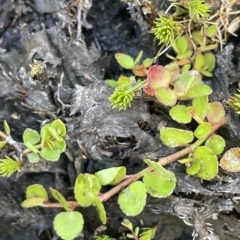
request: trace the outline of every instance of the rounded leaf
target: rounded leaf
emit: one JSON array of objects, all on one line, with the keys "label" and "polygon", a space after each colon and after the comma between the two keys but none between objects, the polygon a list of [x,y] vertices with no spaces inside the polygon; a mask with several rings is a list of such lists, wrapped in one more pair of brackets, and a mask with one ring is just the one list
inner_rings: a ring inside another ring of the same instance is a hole
[{"label": "rounded leaf", "polygon": [[80,232],[82,231],[84,223],[84,221],[81,213],[74,211],[72,212],[62,212],[56,215],[53,222],[54,228],[58,236],[65,240],[72,240],[77,237]]},{"label": "rounded leaf", "polygon": [[44,147],[40,152],[40,156],[45,159],[49,161],[56,161],[58,160],[60,156],[60,152],[59,149],[56,148],[52,149],[48,147]]},{"label": "rounded leaf", "polygon": [[198,126],[194,132],[194,136],[197,138],[202,138],[206,136],[211,130],[211,124],[208,122],[204,122],[202,123]]},{"label": "rounded leaf", "polygon": [[219,102],[211,102],[213,103],[209,103],[208,106],[207,110],[207,114],[206,116],[208,120],[211,124],[214,123],[220,122],[224,117],[225,115],[225,111],[223,105]]},{"label": "rounded leaf", "polygon": [[95,196],[100,192],[101,186],[100,180],[95,176],[91,174],[86,173],[84,174],[79,174],[75,182],[74,191],[75,198],[80,205],[84,207],[86,207],[92,205],[94,202]]},{"label": "rounded leaf", "polygon": [[58,137],[61,138],[61,141],[55,140],[54,143],[55,148],[59,149],[60,154],[61,153],[65,151],[66,147],[66,143],[65,139],[62,138],[62,137]]},{"label": "rounded leaf", "polygon": [[132,183],[119,194],[118,199],[118,203],[122,211],[128,216],[135,216],[141,213],[146,203],[146,198],[147,196],[145,187],[144,183],[140,181],[135,181],[137,182]]},{"label": "rounded leaf", "polygon": [[204,70],[206,70],[210,72],[215,68],[215,57],[213,53],[209,52],[207,53],[205,53],[204,56]]},{"label": "rounded leaf", "polygon": [[217,156],[213,153],[211,149],[205,146],[201,146],[196,148],[193,155],[194,161],[199,161],[201,166],[200,170],[198,171],[197,176],[204,180],[210,180],[217,176],[218,172],[218,163]]},{"label": "rounded leaf", "polygon": [[115,185],[119,183],[125,177],[126,173],[126,168],[124,167],[114,167],[106,169],[96,172],[95,175],[96,176],[98,177],[100,181],[103,186],[108,184]]},{"label": "rounded leaf", "polygon": [[212,89],[208,85],[201,83],[203,84],[196,85],[191,87],[186,94],[186,96],[190,99],[191,99],[199,97],[210,95],[212,93]]},{"label": "rounded leaf", "polygon": [[218,155],[222,153],[226,145],[224,138],[223,138],[220,136],[216,134],[213,134],[210,138],[209,137],[205,143],[205,146],[211,149],[214,153],[214,154]]},{"label": "rounded leaf", "polygon": [[186,146],[189,143],[193,141],[194,137],[193,132],[190,131],[173,128],[163,127],[160,131],[160,138],[164,144],[170,147]]},{"label": "rounded leaf", "polygon": [[[180,93],[184,94],[188,91],[192,84],[195,78],[200,78],[200,75],[198,74],[193,73],[193,71],[189,71],[182,73],[177,81],[175,82],[174,87],[174,91]],[[201,83],[201,80],[200,81]]]},{"label": "rounded leaf", "polygon": [[201,96],[203,97],[198,97],[193,99],[192,104],[192,105],[194,108],[195,114],[202,120],[204,119],[207,113],[208,97],[209,96]]},{"label": "rounded leaf", "polygon": [[177,96],[174,91],[170,90],[172,89],[167,89],[163,87],[158,88],[155,92],[155,94],[160,103],[161,103],[166,106],[172,106],[176,104],[177,100]]},{"label": "rounded leaf", "polygon": [[110,79],[106,79],[105,82],[108,86],[112,88],[116,88],[118,85],[117,81],[115,80]]},{"label": "rounded leaf", "polygon": [[186,52],[188,46],[188,42],[187,37],[183,36],[180,36],[177,40],[176,42],[177,48],[179,52],[179,53],[183,53]]},{"label": "rounded leaf", "polygon": [[230,149],[224,153],[223,157],[221,158],[220,163],[221,168],[227,171],[232,172],[240,172],[240,148],[232,148]]},{"label": "rounded leaf", "polygon": [[130,78],[122,75],[118,78],[117,84],[122,86],[123,85],[127,86],[131,85],[131,81]]},{"label": "rounded leaf", "polygon": [[35,184],[28,186],[26,190],[26,197],[27,199],[32,198],[37,198],[35,197],[43,198],[45,202],[46,201],[48,200],[48,194],[45,188],[40,184]]},{"label": "rounded leaf", "polygon": [[40,158],[39,154],[34,152],[29,153],[27,154],[27,158],[29,162],[34,163],[39,162]]},{"label": "rounded leaf", "polygon": [[35,130],[28,128],[24,131],[23,136],[23,142],[25,143],[29,142],[30,144],[34,145],[40,142],[40,137],[39,133]]},{"label": "rounded leaf", "polygon": [[122,53],[116,53],[115,56],[116,59],[120,66],[121,66],[126,69],[132,69],[134,66],[134,59],[130,56],[126,54]]},{"label": "rounded leaf", "polygon": [[190,113],[188,112],[188,108],[184,105],[177,105],[173,107],[172,107],[169,112],[169,113],[173,120],[178,121],[176,122],[187,124],[185,123],[190,123],[192,119],[192,117]]},{"label": "rounded leaf", "polygon": [[200,53],[195,57],[195,61],[194,64],[193,69],[200,71],[201,71],[202,67],[203,69],[204,63],[204,57],[202,53]]},{"label": "rounded leaf", "polygon": [[163,198],[168,196],[171,195],[176,186],[176,178],[173,172],[166,170],[166,174],[160,174],[159,172],[155,171],[146,173],[144,177],[143,176],[143,181],[145,185],[147,191],[150,195],[154,197]]},{"label": "rounded leaf", "polygon": [[217,26],[213,24],[209,26],[208,27],[206,31],[206,35],[211,38],[215,36],[217,33]]},{"label": "rounded leaf", "polygon": [[151,58],[146,58],[142,63],[145,68],[147,68],[153,63],[153,59]]},{"label": "rounded leaf", "polygon": [[201,168],[201,166],[200,161],[196,160],[195,160],[193,161],[192,161],[190,166],[186,168],[186,170],[187,174],[192,175],[194,175],[198,173]]},{"label": "rounded leaf", "polygon": [[165,87],[166,88],[168,87],[171,80],[171,74],[169,70],[163,66],[161,65],[154,65],[150,67],[149,68],[148,73],[147,80],[149,87],[155,90],[156,90],[161,87]]},{"label": "rounded leaf", "polygon": [[63,138],[66,134],[66,128],[64,123],[59,119],[55,120],[50,124],[51,129],[52,128],[55,129],[56,133],[60,136],[63,136]]}]

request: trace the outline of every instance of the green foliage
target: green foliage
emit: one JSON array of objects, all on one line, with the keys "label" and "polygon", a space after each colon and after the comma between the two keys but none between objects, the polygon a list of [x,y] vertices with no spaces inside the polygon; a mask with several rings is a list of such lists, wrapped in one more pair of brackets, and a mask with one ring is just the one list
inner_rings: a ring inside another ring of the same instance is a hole
[{"label": "green foliage", "polygon": [[67,240],[71,240],[78,236],[78,235],[82,230],[84,223],[84,221],[81,213],[79,212],[74,211],[70,212],[62,212],[56,215],[53,222],[54,228],[56,232],[62,239]]},{"label": "green foliage", "polygon": [[102,170],[95,173],[95,174],[98,178],[103,186],[106,185],[110,184],[111,185],[116,185],[123,180],[126,175],[126,168],[124,167],[113,167],[111,168]]},{"label": "green foliage", "polygon": [[66,134],[66,128],[64,124],[61,120],[58,119],[49,124],[46,124],[41,130],[40,134],[36,131],[32,129],[26,129],[23,134],[23,141],[28,150],[27,156],[28,160],[32,163],[35,163],[39,161],[41,157],[49,161],[57,161],[59,158],[61,153],[65,151],[66,145],[66,143],[64,137]]},{"label": "green foliage", "polygon": [[148,240],[149,240],[153,239],[156,233],[156,232],[158,225],[152,228],[142,228],[140,234],[140,229],[141,228],[137,227],[134,229],[132,222],[129,221],[131,220],[125,219],[122,221],[122,225],[130,231],[132,233],[127,233],[126,236],[130,239]]},{"label": "green foliage", "polygon": [[135,216],[139,214],[143,209],[146,203],[146,196],[147,198],[146,189],[144,183],[140,181],[135,181],[137,182],[132,183],[126,188],[121,192],[118,198],[118,203],[122,211],[128,216]]},{"label": "green foliage", "polygon": [[0,175],[3,177],[9,177],[14,173],[17,171],[21,171],[20,170],[22,167],[22,163],[18,160],[11,159],[10,157],[6,156],[6,158],[2,159],[0,159]]},{"label": "green foliage", "polygon": [[160,138],[164,144],[168,146],[168,147],[172,147],[185,146],[189,143],[193,141],[194,137],[193,132],[185,130],[175,128],[163,127],[160,131]]},{"label": "green foliage", "polygon": [[169,45],[175,38],[181,34],[181,25],[174,21],[172,16],[168,17],[169,18],[159,15],[159,19],[156,20],[159,20],[154,22],[156,26],[152,28],[150,32],[154,34],[155,38],[165,45]]},{"label": "green foliage", "polygon": [[114,238],[112,238],[106,235],[102,235],[98,236],[95,236],[94,239],[99,240],[114,240]]}]

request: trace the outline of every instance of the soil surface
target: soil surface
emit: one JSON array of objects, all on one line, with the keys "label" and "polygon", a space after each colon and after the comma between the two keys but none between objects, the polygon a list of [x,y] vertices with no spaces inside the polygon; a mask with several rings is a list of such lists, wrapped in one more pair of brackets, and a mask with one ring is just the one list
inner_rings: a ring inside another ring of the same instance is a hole
[{"label": "soil surface", "polygon": [[[91,173],[114,166],[125,166],[128,174],[136,173],[144,168],[143,158],[149,158],[154,160],[177,151],[164,146],[159,139],[159,123],[169,126],[192,129],[196,126],[182,126],[176,124],[168,115],[168,109],[162,107],[153,101],[136,98],[133,102],[132,107],[120,112],[116,109],[112,109],[108,99],[113,90],[105,84],[105,79],[116,79],[122,74],[130,74],[119,66],[114,57],[115,53],[122,52],[135,57],[140,50],[144,50],[144,57],[154,57],[158,50],[157,44],[148,31],[157,12],[165,10],[169,3],[163,0],[153,1],[151,14],[143,14],[146,9],[136,4],[127,4],[118,0],[97,1],[83,0],[83,17],[79,28],[78,13],[78,1],[52,0],[1,0],[0,13],[0,131],[5,120],[10,124],[12,137],[21,144],[23,131],[27,128],[39,130],[46,121],[59,118],[67,125],[67,152],[56,162],[42,162],[27,166],[22,174],[0,179],[0,240],[38,240],[59,239],[53,229],[52,223],[54,216],[61,210],[40,208],[24,209],[19,204],[24,200],[26,187],[35,183],[43,184],[48,190],[50,186],[56,189],[69,200],[73,199],[73,188],[76,177],[79,173]],[[239,174],[230,174],[221,170],[217,179],[206,182],[196,178],[187,176],[184,168],[176,162],[168,166],[177,176],[178,184],[172,196],[165,199],[148,198],[146,207],[138,217],[128,217],[136,227],[152,227],[158,224],[158,229],[154,239],[163,240],[190,240],[194,231],[196,238],[209,235],[208,239],[235,240],[240,239],[240,224],[239,219],[240,201],[235,198],[240,192]],[[236,92],[240,78],[240,37],[230,37],[222,52],[216,51],[217,64],[213,78],[204,80],[214,89],[209,99],[222,102]],[[128,231],[120,225],[122,221],[126,217],[119,208],[116,195],[104,203],[107,213],[108,222],[102,233],[118,239]],[[240,125],[239,116],[227,108],[229,124],[218,132],[227,140],[227,148],[239,146],[240,134]],[[83,213],[85,224],[83,232],[77,239],[92,239],[101,223],[94,208],[78,209]],[[187,225],[182,219],[186,210],[198,212],[199,226]],[[35,74],[32,69],[37,65],[43,66],[40,73]],[[163,56],[158,61],[165,65],[168,60]],[[11,156],[15,155],[14,149],[7,149]],[[1,151],[0,158],[4,158],[6,152]],[[211,223],[212,231],[206,223]]]}]

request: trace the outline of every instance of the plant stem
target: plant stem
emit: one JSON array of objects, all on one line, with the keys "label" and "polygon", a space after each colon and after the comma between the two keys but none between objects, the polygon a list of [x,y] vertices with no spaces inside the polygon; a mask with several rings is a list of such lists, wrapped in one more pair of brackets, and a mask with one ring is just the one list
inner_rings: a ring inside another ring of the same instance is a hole
[{"label": "plant stem", "polygon": [[[184,156],[188,154],[203,143],[218,129],[227,123],[227,119],[225,116],[220,122],[213,124],[212,123],[212,128],[210,132],[203,138],[197,140],[197,141],[183,149],[166,157],[160,158],[157,163],[163,166],[175,161]],[[130,175],[122,182],[117,185],[107,192],[102,194],[100,194],[99,198],[101,202],[108,200],[110,198],[116,194],[124,188],[129,185],[133,182],[136,181],[141,178],[148,172],[154,171],[152,167],[148,167],[135,174],[131,175]],[[43,207],[61,207],[63,206],[59,203],[48,203]],[[71,201],[69,202],[68,203],[70,208],[74,208],[80,205],[77,202]]]}]

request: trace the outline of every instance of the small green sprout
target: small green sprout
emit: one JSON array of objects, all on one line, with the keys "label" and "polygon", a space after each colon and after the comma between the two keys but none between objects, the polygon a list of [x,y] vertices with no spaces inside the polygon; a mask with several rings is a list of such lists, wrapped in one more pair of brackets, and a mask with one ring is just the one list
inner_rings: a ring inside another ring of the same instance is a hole
[{"label": "small green sprout", "polygon": [[168,45],[175,39],[180,35],[181,35],[181,31],[182,27],[181,26],[178,22],[174,21],[172,16],[169,17],[169,18],[159,15],[159,20],[154,22],[156,26],[153,28],[152,28],[150,32],[154,34],[156,39],[160,40],[160,44]]},{"label": "small green sprout", "polygon": [[206,19],[208,17],[210,10],[210,5],[206,3],[202,0],[183,0],[182,3],[182,4],[189,12],[189,16],[193,21],[198,22],[202,20],[200,19]]},{"label": "small green sprout", "polygon": [[15,172],[20,170],[22,166],[22,163],[18,160],[16,160],[9,158],[7,155],[5,159],[0,159],[0,175],[4,177],[10,177],[14,172],[15,174]]},{"label": "small green sprout", "polygon": [[114,238],[112,238],[106,235],[102,235],[98,236],[95,236],[94,239],[99,240],[114,240]]},{"label": "small green sprout", "polygon": [[[236,94],[238,93],[234,94],[234,96],[233,96],[226,101],[227,105],[233,109],[234,109],[234,111],[238,114],[240,114],[240,94]],[[240,89],[237,89],[238,92],[240,92]]]}]

